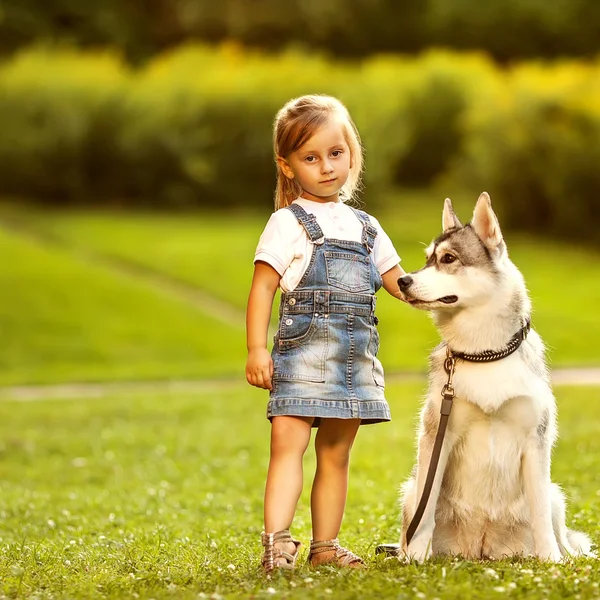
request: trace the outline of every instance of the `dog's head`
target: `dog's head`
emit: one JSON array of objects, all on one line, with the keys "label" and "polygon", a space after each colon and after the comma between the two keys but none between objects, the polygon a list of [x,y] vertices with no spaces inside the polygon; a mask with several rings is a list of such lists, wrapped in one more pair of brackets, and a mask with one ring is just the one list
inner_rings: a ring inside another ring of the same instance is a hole
[{"label": "dog's head", "polygon": [[489,195],[483,192],[476,203],[471,223],[463,226],[455,214],[450,199],[445,200],[442,218],[443,233],[429,245],[426,251],[427,261],[423,268],[401,277],[398,281],[400,288],[409,304],[419,309],[433,311],[456,311],[466,307],[486,304],[493,295],[498,293],[498,283],[501,273],[508,263],[506,248],[497,218],[492,209]]}]

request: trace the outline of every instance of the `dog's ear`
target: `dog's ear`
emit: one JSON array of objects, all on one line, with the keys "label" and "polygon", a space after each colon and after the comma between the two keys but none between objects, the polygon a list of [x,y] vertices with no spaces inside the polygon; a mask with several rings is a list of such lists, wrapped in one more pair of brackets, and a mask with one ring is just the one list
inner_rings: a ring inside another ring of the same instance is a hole
[{"label": "dog's ear", "polygon": [[478,199],[475,207],[471,224],[478,236],[488,248],[495,249],[502,244],[503,239],[498,220],[492,209],[490,197],[486,192],[482,192]]},{"label": "dog's ear", "polygon": [[463,226],[455,214],[453,208],[451,200],[449,198],[445,198],[442,220],[442,228],[443,232],[444,232],[452,228],[458,228]]}]

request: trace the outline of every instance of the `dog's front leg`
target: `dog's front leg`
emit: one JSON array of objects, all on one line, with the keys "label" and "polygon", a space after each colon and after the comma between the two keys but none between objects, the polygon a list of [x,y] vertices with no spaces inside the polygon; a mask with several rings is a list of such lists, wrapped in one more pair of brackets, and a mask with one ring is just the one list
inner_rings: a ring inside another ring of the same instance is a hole
[{"label": "dog's front leg", "polygon": [[551,449],[549,440],[533,435],[528,440],[522,460],[524,489],[530,513],[531,522],[534,544],[535,555],[542,560],[557,562],[563,558],[555,536],[552,521],[551,492],[550,463]]},{"label": "dog's front leg", "polygon": [[[403,523],[403,536],[402,545],[407,557],[421,562],[429,558],[432,553],[433,532],[435,527],[435,512],[445,469],[453,443],[452,434],[447,430],[444,440],[430,495],[420,523],[416,530],[410,542],[406,547],[406,530],[409,523]],[[416,495],[413,499],[413,506],[410,514],[411,520],[422,497],[432,455],[437,429],[436,421],[438,420],[437,413],[433,408],[427,407],[422,416],[418,446],[416,478]]]}]

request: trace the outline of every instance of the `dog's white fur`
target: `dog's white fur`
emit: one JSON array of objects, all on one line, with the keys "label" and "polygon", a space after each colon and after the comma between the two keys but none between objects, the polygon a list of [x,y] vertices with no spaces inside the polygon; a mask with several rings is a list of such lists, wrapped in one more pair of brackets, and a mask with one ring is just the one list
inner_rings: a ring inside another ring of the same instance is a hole
[{"label": "dog's white fur", "polygon": [[[421,561],[433,555],[460,555],[472,559],[533,555],[543,560],[558,561],[572,554],[592,555],[590,539],[584,534],[567,529],[565,522],[565,501],[562,491],[550,480],[551,450],[557,434],[556,406],[544,360],[544,347],[534,329],[515,353],[499,361],[479,364],[458,360],[454,377],[455,398],[431,495],[421,522],[410,544],[406,547],[406,531],[422,494],[440,416],[441,391],[448,379],[443,367],[447,349],[442,345],[432,352],[428,394],[420,415],[417,462],[413,475],[403,486],[402,503],[403,522],[401,544],[405,556]],[[472,353],[503,348],[523,324],[530,311],[530,304],[522,275],[508,257],[500,228],[488,195],[479,196],[471,224],[464,229],[454,214],[450,200],[446,200],[442,218],[444,233],[427,249],[428,263],[424,268],[409,275],[412,281],[405,294],[410,303],[421,309],[430,310],[443,339],[453,350]],[[439,261],[447,253],[457,258],[449,265]],[[449,304],[438,299],[456,295],[458,300]],[[467,257],[463,266],[455,244]]]}]

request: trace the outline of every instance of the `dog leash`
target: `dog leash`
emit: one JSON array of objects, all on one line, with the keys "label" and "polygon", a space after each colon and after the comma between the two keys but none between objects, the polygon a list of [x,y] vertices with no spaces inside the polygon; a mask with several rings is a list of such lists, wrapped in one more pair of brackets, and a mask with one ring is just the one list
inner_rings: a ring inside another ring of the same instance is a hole
[{"label": "dog leash", "polygon": [[422,495],[414,515],[407,530],[406,539],[407,547],[410,542],[422,518],[432,489],[440,456],[448,420],[452,409],[454,396],[454,390],[452,382],[455,369],[456,359],[452,354],[448,346],[444,363],[444,368],[448,376],[447,382],[442,389],[442,401],[440,411],[441,415],[423,491]]},{"label": "dog leash", "polygon": [[406,545],[408,546],[421,521],[433,486],[447,425],[452,408],[455,393],[452,383],[457,359],[478,363],[485,362],[491,362],[503,359],[516,351],[527,337],[531,327],[531,322],[528,316],[523,326],[511,339],[505,348],[499,351],[486,350],[480,353],[473,354],[451,351],[447,344],[446,349],[446,358],[444,362],[444,369],[448,375],[448,379],[441,392],[443,398],[440,410],[441,415],[424,487],[423,492],[416,510],[407,530],[406,539]]}]

